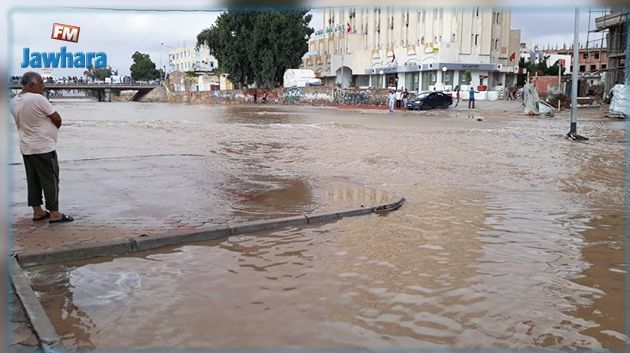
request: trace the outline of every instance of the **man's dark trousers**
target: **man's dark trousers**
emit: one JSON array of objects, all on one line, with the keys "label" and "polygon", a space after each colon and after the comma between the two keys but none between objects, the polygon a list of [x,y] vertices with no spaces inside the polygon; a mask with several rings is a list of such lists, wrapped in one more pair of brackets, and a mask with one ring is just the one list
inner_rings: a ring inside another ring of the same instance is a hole
[{"label": "man's dark trousers", "polygon": [[52,211],[58,211],[59,179],[59,169],[56,151],[43,154],[27,155],[23,155],[24,164],[26,172],[28,193],[28,205],[32,207],[42,205],[42,189],[46,202],[46,209]]}]

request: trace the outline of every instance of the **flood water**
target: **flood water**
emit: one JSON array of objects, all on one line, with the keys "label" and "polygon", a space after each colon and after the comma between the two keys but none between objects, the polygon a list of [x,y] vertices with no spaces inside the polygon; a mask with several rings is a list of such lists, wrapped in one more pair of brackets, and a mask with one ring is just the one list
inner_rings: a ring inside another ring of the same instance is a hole
[{"label": "flood water", "polygon": [[[626,269],[623,257],[623,122],[605,119],[596,111],[581,112],[579,130],[592,139],[582,144],[564,139],[569,123],[566,115],[545,119],[487,112],[444,112],[393,114],[306,107],[180,105],[136,103],[57,102],[66,124],[59,139],[62,175],[77,181],[95,181],[92,189],[64,187],[67,202],[99,205],[82,208],[85,218],[118,217],[129,222],[143,222],[143,206],[169,223],[178,218],[200,223],[259,218],[385,202],[404,195],[408,200],[402,209],[384,216],[359,217],[321,226],[234,237],[134,256],[30,269],[30,276],[44,306],[66,347],[129,348],[533,348],[623,348],[623,279]],[[23,201],[20,190],[14,192],[14,206]],[[24,172],[16,166],[15,180]]]}]

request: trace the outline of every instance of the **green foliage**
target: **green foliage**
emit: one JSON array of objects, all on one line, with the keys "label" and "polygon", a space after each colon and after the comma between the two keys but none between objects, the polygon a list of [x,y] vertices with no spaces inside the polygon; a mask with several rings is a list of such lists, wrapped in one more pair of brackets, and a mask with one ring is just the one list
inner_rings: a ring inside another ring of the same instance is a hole
[{"label": "green foliage", "polygon": [[102,81],[106,78],[112,76],[112,67],[102,68],[91,67],[83,73],[85,76],[98,81]]},{"label": "green foliage", "polygon": [[242,11],[230,10],[220,16],[211,27],[203,30],[197,37],[197,46],[206,44],[219,63],[218,72],[229,74],[231,81],[242,86],[254,83],[261,87],[272,86],[281,82],[286,69],[296,68],[300,66],[302,57],[308,49],[308,38],[313,31],[308,25],[311,19],[306,10],[296,10],[281,12]]},{"label": "green foliage", "polygon": [[185,71],[186,78],[187,77],[195,77],[197,76],[195,72],[193,71]]},{"label": "green foliage", "polygon": [[133,63],[130,68],[131,76],[134,80],[151,80],[155,79],[160,78],[160,70],[158,70],[148,54],[144,54],[137,51],[132,55]]},{"label": "green foliage", "polygon": [[470,83],[472,80],[472,74],[470,70],[468,69],[466,69],[463,76],[462,81],[465,84],[470,84]]},{"label": "green foliage", "polygon": [[545,56],[543,60],[536,64],[529,62],[525,64],[523,59],[521,58],[523,62],[518,64],[522,67],[526,67],[531,76],[536,75],[536,72],[539,76],[542,75],[558,75],[559,66],[560,64],[558,59],[552,66],[548,66],[547,63],[549,56]]}]

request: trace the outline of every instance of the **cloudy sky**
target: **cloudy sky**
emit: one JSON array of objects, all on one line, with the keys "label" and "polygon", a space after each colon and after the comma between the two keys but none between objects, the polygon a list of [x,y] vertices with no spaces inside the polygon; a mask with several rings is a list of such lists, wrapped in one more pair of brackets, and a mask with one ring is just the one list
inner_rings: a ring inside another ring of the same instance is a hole
[{"label": "cloudy sky", "polygon": [[[30,48],[31,51],[48,52],[58,51],[64,44],[69,52],[106,52],[109,65],[118,70],[120,74],[128,74],[132,54],[136,51],[150,54],[157,66],[167,64],[169,48],[194,43],[196,36],[202,29],[210,26],[221,12],[206,11],[200,12],[160,12],[93,10],[64,10],[55,11],[38,11],[16,10],[9,15],[10,41],[12,52],[9,65],[10,74],[19,74],[26,70],[21,68],[23,48]],[[512,28],[523,30],[521,40],[552,46],[572,43],[574,15],[573,9],[556,9],[512,9]],[[56,22],[82,27],[78,43],[61,42],[50,38],[52,26]],[[582,9],[580,25],[581,41],[585,43],[588,21],[588,9]],[[68,75],[80,76],[84,69],[57,69],[50,73],[54,76]],[[321,14],[315,9],[311,26],[321,29]],[[591,23],[601,13],[593,12]],[[592,35],[590,39],[599,38],[600,34]]]}]

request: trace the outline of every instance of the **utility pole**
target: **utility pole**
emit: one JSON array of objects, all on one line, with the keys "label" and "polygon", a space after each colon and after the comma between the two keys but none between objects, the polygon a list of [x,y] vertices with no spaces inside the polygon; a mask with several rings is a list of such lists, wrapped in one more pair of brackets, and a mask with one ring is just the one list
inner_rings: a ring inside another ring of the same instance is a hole
[{"label": "utility pole", "polygon": [[341,82],[340,86],[343,90],[344,78],[344,45],[343,45],[345,33],[345,28],[342,33],[341,40],[342,40],[341,51]]},{"label": "utility pole", "polygon": [[566,137],[576,140],[588,140],[588,138],[581,136],[577,134],[577,100],[578,80],[579,58],[579,36],[578,32],[579,24],[579,8],[575,8],[575,13],[574,35],[573,54],[572,86],[571,97],[571,115],[570,130]]}]

